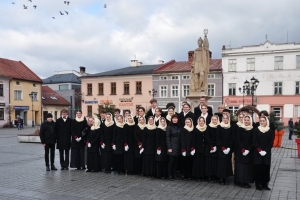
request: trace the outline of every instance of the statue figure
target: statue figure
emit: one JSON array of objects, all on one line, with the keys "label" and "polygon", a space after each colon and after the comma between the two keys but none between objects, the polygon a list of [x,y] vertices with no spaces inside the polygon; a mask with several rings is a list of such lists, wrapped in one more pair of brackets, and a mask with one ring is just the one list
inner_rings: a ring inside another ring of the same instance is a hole
[{"label": "statue figure", "polygon": [[205,35],[204,42],[201,37],[198,40],[198,46],[199,46],[194,52],[194,56],[193,61],[191,65],[191,82],[190,89],[193,93],[194,92],[198,91],[206,93],[207,91],[207,77],[209,70],[209,45],[208,40],[205,33]]}]

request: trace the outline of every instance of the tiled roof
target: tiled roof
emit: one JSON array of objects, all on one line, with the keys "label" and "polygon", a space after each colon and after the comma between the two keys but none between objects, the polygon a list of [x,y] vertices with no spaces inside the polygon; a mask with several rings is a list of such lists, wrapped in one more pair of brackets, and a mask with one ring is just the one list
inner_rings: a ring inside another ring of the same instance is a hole
[{"label": "tiled roof", "polygon": [[84,76],[79,77],[79,79],[87,77],[95,77],[110,76],[114,76],[129,75],[133,75],[148,74],[152,74],[154,70],[160,66],[161,66],[161,64],[157,64],[155,65],[144,65],[133,67],[127,67],[118,69],[105,72],[94,74],[92,74]]},{"label": "tiled roof", "polygon": [[[178,61],[172,60],[159,67],[154,70],[154,73],[179,72],[184,72],[191,71],[191,66],[189,62],[187,61]],[[222,71],[222,59],[210,59],[210,71]]]},{"label": "tiled roof", "polygon": [[7,59],[1,58],[0,59],[0,76],[4,76],[13,78],[14,79],[25,80],[37,82],[42,82],[42,80],[32,71],[24,64],[20,61],[15,61]]},{"label": "tiled roof", "polygon": [[67,74],[56,74],[52,76],[45,79],[43,79],[43,84],[47,84],[62,83],[76,83],[80,84],[81,83],[79,79],[78,81],[78,75],[77,77],[74,73],[71,73]]},{"label": "tiled roof", "polygon": [[69,106],[70,104],[70,102],[69,102],[53,90],[50,87],[46,86],[42,86],[42,104],[45,105],[54,105]]}]

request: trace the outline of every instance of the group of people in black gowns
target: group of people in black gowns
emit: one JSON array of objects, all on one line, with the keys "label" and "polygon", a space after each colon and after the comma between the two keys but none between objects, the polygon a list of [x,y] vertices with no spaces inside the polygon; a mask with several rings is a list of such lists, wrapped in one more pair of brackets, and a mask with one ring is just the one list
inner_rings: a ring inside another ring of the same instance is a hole
[{"label": "group of people in black gowns", "polygon": [[[83,117],[81,111],[77,111],[76,117],[71,124],[71,167],[80,170],[87,168],[85,172],[100,172],[110,173],[113,171],[119,174],[134,174],[171,180],[180,179],[186,180],[195,179],[200,182],[205,181],[227,185],[229,177],[234,175],[234,183],[244,188],[251,188],[250,183],[255,182],[256,189],[260,190],[264,189],[269,190],[268,183],[270,179],[271,150],[274,137],[274,129],[268,119],[268,112],[261,111],[258,123],[254,123],[248,110],[244,110],[237,116],[239,121],[233,122],[230,118],[230,111],[220,104],[217,113],[213,114],[212,108],[205,104],[205,98],[200,98],[200,104],[191,113],[191,107],[187,102],[183,102],[181,112],[176,114],[174,102],[167,104],[167,113],[162,112],[162,109],[157,107],[157,101],[152,98],[150,110],[146,113],[143,107],[138,107],[134,116],[129,111],[125,111],[120,116],[120,110],[116,108],[113,114],[102,111],[100,115],[100,119],[91,117]],[[45,138],[50,138],[46,135],[50,132],[43,129],[48,122],[41,126],[41,137],[42,143],[45,147],[45,154],[47,154]],[[45,156],[46,166],[49,165],[49,157]],[[51,159],[51,165],[55,161]]]}]

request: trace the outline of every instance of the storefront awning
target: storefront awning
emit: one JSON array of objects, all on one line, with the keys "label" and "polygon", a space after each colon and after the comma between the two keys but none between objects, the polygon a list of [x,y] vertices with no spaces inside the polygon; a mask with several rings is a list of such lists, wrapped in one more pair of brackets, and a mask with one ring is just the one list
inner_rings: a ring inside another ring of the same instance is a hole
[{"label": "storefront awning", "polygon": [[29,106],[13,106],[14,110],[29,110]]}]

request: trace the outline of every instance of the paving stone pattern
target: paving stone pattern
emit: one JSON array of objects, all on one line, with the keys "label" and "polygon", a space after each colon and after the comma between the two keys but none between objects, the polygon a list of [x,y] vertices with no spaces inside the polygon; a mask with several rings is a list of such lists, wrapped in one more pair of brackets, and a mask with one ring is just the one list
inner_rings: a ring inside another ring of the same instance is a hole
[{"label": "paving stone pattern", "polygon": [[[251,189],[245,189],[233,185],[231,178],[228,186],[204,182],[200,183],[192,180],[186,181],[180,180],[170,181],[144,177],[133,175],[122,175],[98,173],[87,173],[83,171],[71,170],[68,171],[64,170],[46,172],[44,164],[44,150],[41,144],[25,143],[18,143],[16,135],[20,133],[32,133],[35,129],[26,127],[25,129],[19,131],[15,129],[0,129],[0,199],[23,199],[53,199],[57,200],[62,199],[66,200],[89,199],[186,199],[285,199],[300,200],[300,161],[297,157],[296,145],[294,140],[288,140],[288,132],[285,133],[282,146],[288,148],[273,148],[272,153],[271,179],[270,183],[271,191],[256,191],[253,183]],[[59,169],[59,160],[58,151],[56,150],[55,164]]]}]

